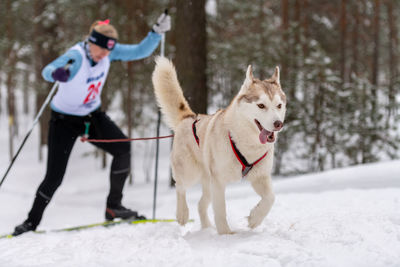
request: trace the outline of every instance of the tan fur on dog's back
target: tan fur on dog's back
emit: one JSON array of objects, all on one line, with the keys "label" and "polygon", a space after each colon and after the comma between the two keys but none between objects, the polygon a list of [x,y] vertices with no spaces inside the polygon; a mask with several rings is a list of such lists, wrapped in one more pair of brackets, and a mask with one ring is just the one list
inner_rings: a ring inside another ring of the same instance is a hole
[{"label": "tan fur on dog's back", "polygon": [[156,57],[156,66],[152,76],[152,80],[155,92],[156,98],[158,103],[161,108],[162,112],[166,117],[167,124],[171,129],[175,130],[180,122],[184,119],[188,117],[193,117],[197,115],[191,110],[189,105],[184,97],[183,92],[179,83],[176,72],[175,68],[171,61],[166,58],[162,57]]}]

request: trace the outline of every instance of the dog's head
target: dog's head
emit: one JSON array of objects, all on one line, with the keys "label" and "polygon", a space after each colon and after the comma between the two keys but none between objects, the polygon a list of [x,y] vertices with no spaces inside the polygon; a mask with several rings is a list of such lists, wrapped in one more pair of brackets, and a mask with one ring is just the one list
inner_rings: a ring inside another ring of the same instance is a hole
[{"label": "dog's head", "polygon": [[276,139],[276,132],[278,132],[282,129],[286,110],[286,97],[280,85],[279,69],[277,66],[271,78],[264,80],[260,80],[253,77],[253,73],[251,65],[247,69],[245,80],[237,97],[237,101],[242,114],[250,121],[250,127],[259,134],[259,139],[262,144],[270,143],[274,143]]}]

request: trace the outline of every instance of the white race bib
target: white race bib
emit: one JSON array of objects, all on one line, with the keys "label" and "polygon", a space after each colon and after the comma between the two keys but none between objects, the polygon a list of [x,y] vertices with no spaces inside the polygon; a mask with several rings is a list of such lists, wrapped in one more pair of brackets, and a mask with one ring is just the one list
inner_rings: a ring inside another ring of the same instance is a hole
[{"label": "white race bib", "polygon": [[105,57],[94,66],[92,67],[89,60],[86,56],[84,49],[78,43],[76,45],[70,48],[79,51],[82,57],[82,63],[80,68],[72,80],[65,83],[60,83],[58,90],[52,101],[51,105],[54,111],[72,115],[85,116],[101,106],[101,92],[107,77],[110,65],[109,57]]}]

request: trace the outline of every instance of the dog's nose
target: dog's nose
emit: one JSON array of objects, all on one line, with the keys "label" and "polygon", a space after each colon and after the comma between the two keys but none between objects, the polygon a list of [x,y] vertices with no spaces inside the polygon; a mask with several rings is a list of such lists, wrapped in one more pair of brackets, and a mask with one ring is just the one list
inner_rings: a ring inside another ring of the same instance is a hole
[{"label": "dog's nose", "polygon": [[280,130],[283,126],[283,122],[279,120],[275,121],[274,124],[275,130]]}]

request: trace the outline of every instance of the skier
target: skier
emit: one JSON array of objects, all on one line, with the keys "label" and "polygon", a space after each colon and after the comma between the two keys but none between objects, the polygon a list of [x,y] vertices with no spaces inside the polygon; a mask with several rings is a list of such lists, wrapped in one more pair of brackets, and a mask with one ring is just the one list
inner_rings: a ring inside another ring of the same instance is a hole
[{"label": "skier", "polygon": [[[100,95],[108,73],[110,62],[117,60],[127,61],[138,60],[150,56],[157,47],[161,39],[161,35],[170,29],[170,16],[163,12],[146,37],[138,44],[117,44],[118,34],[114,26],[110,25],[109,20],[95,22],[91,27],[87,39],[74,45],[64,54],[56,59],[44,68],[42,72],[44,79],[50,82],[60,81],[59,88],[51,103],[51,116],[48,135],[48,153],[47,170],[44,179],[37,190],[33,205],[26,220],[15,228],[13,235],[19,235],[25,232],[35,230],[40,222],[44,211],[56,190],[60,185],[63,179],[70,154],[77,137],[87,132],[91,138],[114,139],[122,139],[127,138],[113,121],[100,109],[101,103]],[[128,209],[121,204],[123,187],[130,170],[130,142],[121,142],[119,143],[92,143],[98,147],[113,155],[110,174],[110,189],[106,205],[105,216],[107,220],[133,218],[146,219],[135,211]],[[65,67],[68,62],[71,64],[69,68]]]}]

